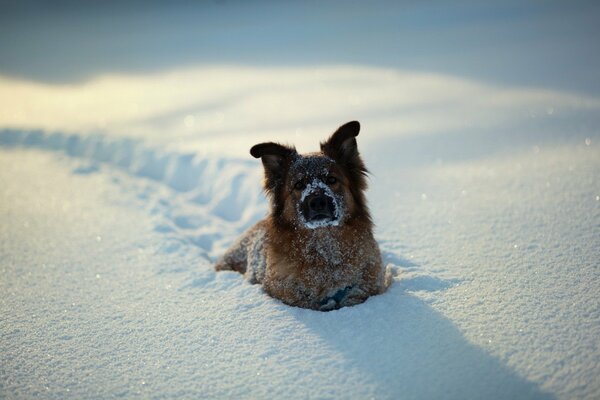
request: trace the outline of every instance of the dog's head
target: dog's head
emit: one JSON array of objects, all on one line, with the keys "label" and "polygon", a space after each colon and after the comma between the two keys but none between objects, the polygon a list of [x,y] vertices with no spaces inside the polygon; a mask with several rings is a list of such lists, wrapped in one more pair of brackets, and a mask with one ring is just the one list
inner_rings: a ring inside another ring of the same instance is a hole
[{"label": "dog's head", "polygon": [[370,218],[363,193],[366,188],[366,178],[367,170],[358,152],[356,139],[361,125],[355,120],[342,126],[325,142],[321,143],[321,152],[299,155],[294,148],[273,142],[257,144],[250,151],[251,155],[262,160],[265,171],[265,190],[271,201],[272,215],[277,223],[311,229],[329,226],[340,226],[356,217]]}]

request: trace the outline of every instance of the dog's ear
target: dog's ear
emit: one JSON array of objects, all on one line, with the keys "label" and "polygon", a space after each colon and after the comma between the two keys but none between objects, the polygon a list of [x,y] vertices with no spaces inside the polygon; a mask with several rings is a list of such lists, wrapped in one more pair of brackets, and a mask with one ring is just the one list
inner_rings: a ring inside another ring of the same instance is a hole
[{"label": "dog's ear", "polygon": [[251,148],[250,153],[254,158],[261,158],[265,171],[265,189],[273,191],[284,181],[286,173],[291,161],[297,154],[295,148],[271,142],[257,144]]},{"label": "dog's ear", "polygon": [[327,141],[321,144],[321,149],[323,153],[335,160],[335,161],[346,165],[355,163],[360,160],[355,137],[358,136],[360,129],[360,125],[358,121],[351,121],[339,127]]},{"label": "dog's ear", "polygon": [[321,149],[324,154],[329,157],[342,166],[347,173],[350,180],[350,188],[353,193],[356,202],[364,209],[366,209],[366,203],[362,193],[367,187],[366,177],[368,173],[363,161],[359,154],[356,139],[360,130],[360,125],[358,121],[351,121],[339,127],[327,141],[321,144]]}]

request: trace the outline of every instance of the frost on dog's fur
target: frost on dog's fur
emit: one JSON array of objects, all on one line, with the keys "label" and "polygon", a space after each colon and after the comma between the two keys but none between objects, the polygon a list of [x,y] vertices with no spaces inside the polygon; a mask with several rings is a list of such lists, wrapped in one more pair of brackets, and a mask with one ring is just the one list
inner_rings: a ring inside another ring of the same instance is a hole
[{"label": "frost on dog's fur", "polygon": [[258,223],[251,228],[234,243],[215,266],[216,270],[233,270],[244,274],[250,283],[260,283],[264,280],[266,265],[266,256],[264,247],[266,231],[262,223]]},{"label": "frost on dog's fur", "polygon": [[356,138],[361,126],[355,120],[342,126],[323,144],[320,152],[301,155],[292,147],[271,142],[258,144],[251,149],[251,155],[262,160],[265,171],[264,187],[270,201],[270,214],[242,235],[216,264],[216,270],[233,270],[242,273],[251,283],[261,283],[268,294],[290,305],[326,311],[363,302],[369,297],[385,290],[384,273],[380,252],[372,233],[372,223],[364,195],[367,170],[358,152]]}]

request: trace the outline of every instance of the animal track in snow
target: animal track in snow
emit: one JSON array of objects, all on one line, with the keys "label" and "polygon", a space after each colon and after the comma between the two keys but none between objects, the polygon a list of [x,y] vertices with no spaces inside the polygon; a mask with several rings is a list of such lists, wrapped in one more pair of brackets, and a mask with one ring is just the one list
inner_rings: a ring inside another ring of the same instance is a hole
[{"label": "animal track in snow", "polygon": [[[264,216],[266,208],[260,185],[259,167],[241,160],[213,158],[204,159],[194,154],[165,151],[147,146],[141,141],[125,138],[110,138],[99,135],[90,136],[60,133],[47,133],[39,131],[1,130],[0,135],[0,145],[7,147],[24,147],[58,152],[82,160],[81,165],[73,169],[73,173],[83,175],[98,172],[104,164],[122,171],[133,177],[141,178],[139,188],[126,187],[125,190],[136,190],[138,199],[146,204],[151,215],[156,217],[155,231],[165,234],[168,239],[159,251],[167,252],[185,251],[181,243],[187,243],[196,246],[209,257],[214,258],[228,242],[232,240],[243,230]],[[117,184],[123,184],[116,175],[113,180]]]}]

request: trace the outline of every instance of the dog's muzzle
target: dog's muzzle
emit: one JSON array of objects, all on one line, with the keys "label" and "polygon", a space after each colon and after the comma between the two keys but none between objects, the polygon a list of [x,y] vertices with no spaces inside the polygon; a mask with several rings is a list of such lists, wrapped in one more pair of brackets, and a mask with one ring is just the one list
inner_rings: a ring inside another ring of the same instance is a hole
[{"label": "dog's muzzle", "polygon": [[316,193],[306,196],[303,202],[301,209],[304,219],[309,222],[324,221],[330,221],[335,219],[335,207],[333,198],[325,193]]}]

